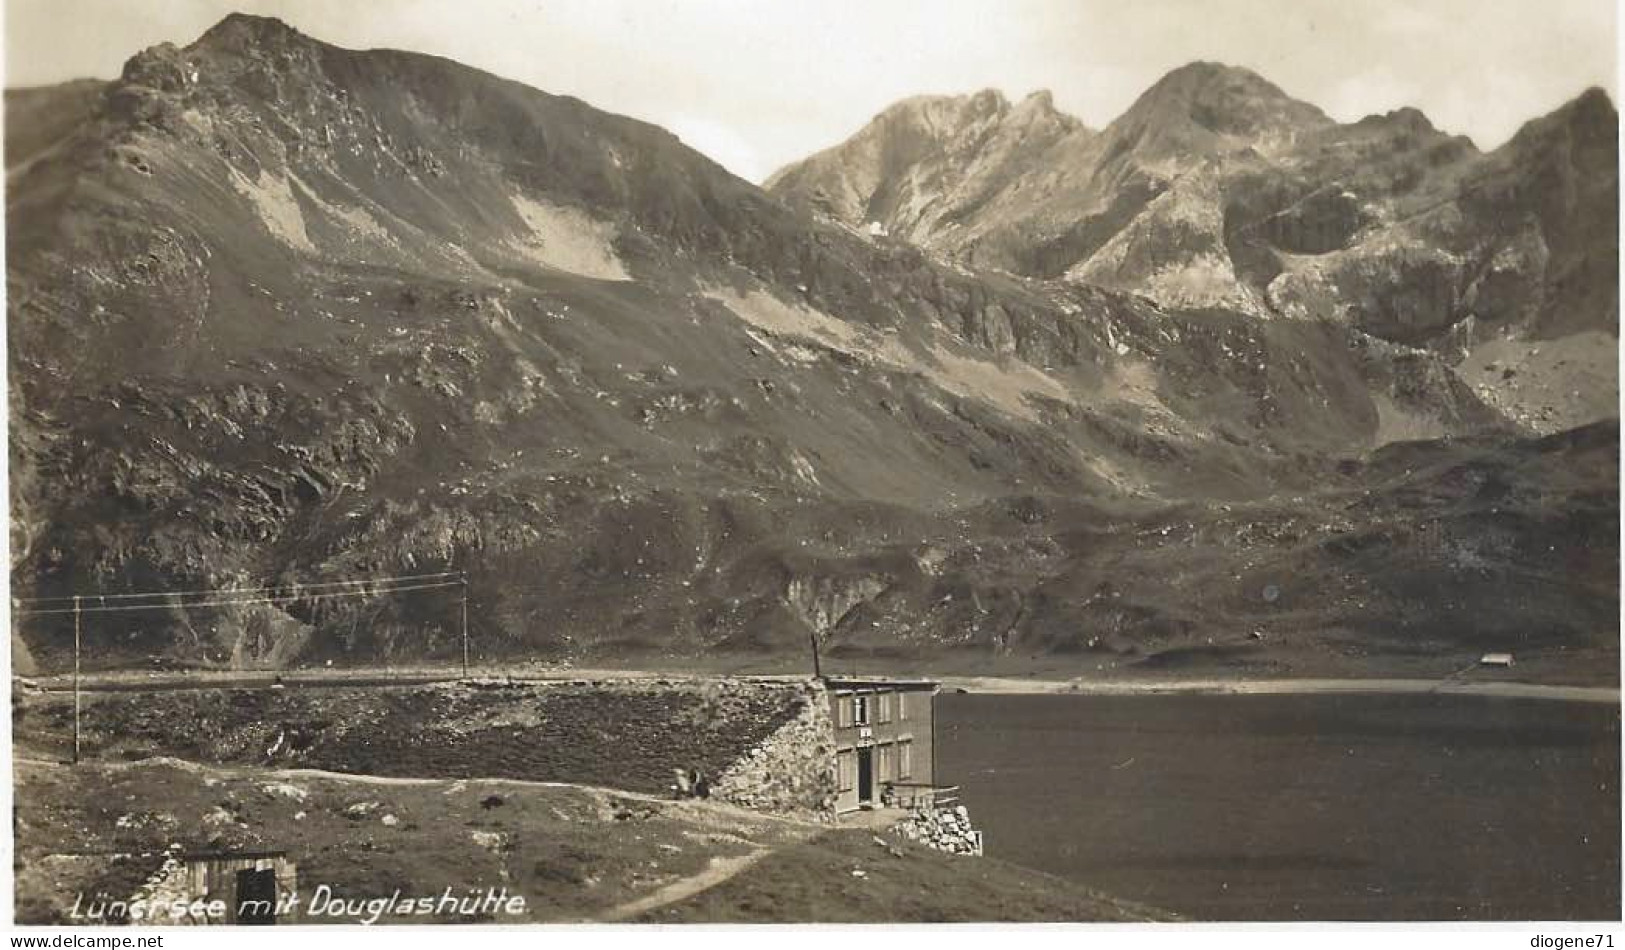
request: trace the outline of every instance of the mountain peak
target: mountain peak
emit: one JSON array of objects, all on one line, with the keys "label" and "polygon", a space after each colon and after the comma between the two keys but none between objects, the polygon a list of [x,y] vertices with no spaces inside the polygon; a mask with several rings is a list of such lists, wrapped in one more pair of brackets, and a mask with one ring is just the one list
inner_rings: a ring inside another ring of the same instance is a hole
[{"label": "mountain peak", "polygon": [[[202,64],[269,62],[267,54],[296,53],[307,55],[324,45],[276,18],[232,12],[183,49],[170,42],[163,42],[138,52],[124,63],[121,78],[124,83],[173,92],[182,90],[198,81]],[[210,72],[205,64],[202,74]]]},{"label": "mountain peak", "polygon": [[1000,90],[993,88],[984,88],[970,97],[970,105],[978,111],[993,113],[1006,111],[1009,107],[1009,102]]},{"label": "mountain peak", "polygon": [[1363,129],[1398,129],[1414,134],[1426,134],[1438,131],[1426,114],[1414,107],[1406,106],[1383,113],[1374,113],[1361,118],[1352,124],[1352,128]]},{"label": "mountain peak", "polygon": [[1055,107],[1053,93],[1046,88],[1029,93],[1020,103],[1015,106],[1015,111],[1026,114],[1045,115],[1065,115]]},{"label": "mountain peak", "polygon": [[1607,123],[1617,122],[1617,110],[1608,93],[1600,87],[1593,86],[1588,88],[1559,111],[1566,111],[1578,121],[1601,121]]},{"label": "mountain peak", "polygon": [[1160,128],[1168,131],[1184,120],[1218,135],[1252,139],[1294,129],[1330,124],[1331,120],[1317,107],[1295,99],[1250,69],[1207,61],[1196,61],[1170,71],[1138,98],[1117,124],[1130,129]]},{"label": "mountain peak", "polygon": [[1086,128],[1082,121],[1056,107],[1050,90],[1045,89],[1031,92],[1010,110],[1004,122],[1011,134],[1053,136],[1082,130]]},{"label": "mountain peak", "polygon": [[1250,69],[1212,61],[1193,61],[1170,71],[1154,84],[1148,92],[1174,92],[1190,95],[1214,88],[1271,98],[1289,98],[1278,87]]},{"label": "mountain peak", "polygon": [[1048,149],[1084,127],[1080,121],[1055,109],[1050,91],[1032,92],[1014,106],[1002,91],[989,88],[968,94],[915,96],[890,106],[843,143],[778,171],[767,179],[766,187],[788,201],[813,207],[853,226],[877,221],[893,235],[931,229],[940,218],[958,213],[956,209],[978,205],[1015,180]]},{"label": "mountain peak", "polygon": [[[1612,149],[1617,137],[1618,114],[1609,94],[1599,87],[1591,87],[1546,115],[1526,122],[1501,150],[1511,152],[1548,148],[1547,143],[1555,137],[1570,137],[1604,149]],[[1606,164],[1615,164],[1610,158]]]},{"label": "mountain peak", "polygon": [[282,20],[274,17],[236,12],[229,14],[199,37],[193,47],[232,50],[284,46],[293,41],[311,41],[308,37]]},{"label": "mountain peak", "polygon": [[887,120],[902,120],[920,122],[935,126],[946,124],[958,125],[1000,116],[1009,111],[1010,104],[1002,92],[991,87],[974,93],[962,95],[920,95],[901,100],[883,110],[871,123]]}]

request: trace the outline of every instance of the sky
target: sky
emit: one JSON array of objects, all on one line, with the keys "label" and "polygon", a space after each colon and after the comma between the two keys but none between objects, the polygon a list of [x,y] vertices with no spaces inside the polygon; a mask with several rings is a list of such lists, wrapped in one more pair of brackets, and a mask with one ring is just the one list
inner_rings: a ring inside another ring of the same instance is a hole
[{"label": "sky", "polygon": [[1049,88],[1058,107],[1097,127],[1104,126],[1168,70],[1198,58],[1248,67],[1341,121],[1415,105],[1446,131],[1468,135],[1483,149],[1500,145],[1523,123],[1598,85],[1617,101],[1616,0],[843,0],[5,0],[5,75],[8,88],[84,77],[113,78],[131,53],[165,40],[185,45],[232,10],[277,16],[311,36],[345,47],[410,49],[442,55],[542,89],[662,125],[741,176],[758,182],[782,165],[840,142],[890,103],[907,96],[998,88],[1013,100]]}]

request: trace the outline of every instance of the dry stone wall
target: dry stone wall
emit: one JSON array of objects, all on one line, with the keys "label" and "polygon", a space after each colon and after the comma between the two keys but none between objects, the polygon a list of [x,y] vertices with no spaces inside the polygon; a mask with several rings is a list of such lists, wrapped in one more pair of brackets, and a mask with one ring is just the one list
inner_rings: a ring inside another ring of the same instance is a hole
[{"label": "dry stone wall", "polygon": [[[114,761],[169,756],[205,763],[317,768],[356,774],[441,778],[501,778],[568,782],[659,794],[670,792],[678,770],[708,776],[715,794],[717,779],[760,749],[779,762],[811,757],[766,742],[807,711],[808,700],[802,683],[700,678],[665,680],[477,681],[424,685],[307,687],[296,684],[281,690],[243,688],[97,693],[83,707],[83,750],[89,758]],[[17,734],[40,749],[67,755],[72,748],[72,696],[51,694],[31,697],[17,717]],[[802,761],[795,776],[757,781],[766,800],[809,794],[810,763]],[[810,741],[816,729],[790,747]]]},{"label": "dry stone wall", "polygon": [[838,791],[835,764],[834,728],[829,715],[829,696],[822,684],[808,682],[799,689],[799,708],[795,715],[725,770],[713,787],[712,795],[741,806],[770,812],[808,814],[824,817],[833,816]]},{"label": "dry stone wall", "polygon": [[124,922],[139,926],[196,926],[225,922],[221,920],[211,921],[206,914],[193,913],[198,896],[189,889],[187,868],[177,849],[172,849],[164,855],[162,864],[129,899],[131,906],[160,907],[165,908],[164,912],[155,916],[147,913],[132,917]]},{"label": "dry stone wall", "polygon": [[892,827],[893,834],[944,852],[980,856],[983,850],[982,833],[972,826],[966,807],[962,805],[918,809]]}]

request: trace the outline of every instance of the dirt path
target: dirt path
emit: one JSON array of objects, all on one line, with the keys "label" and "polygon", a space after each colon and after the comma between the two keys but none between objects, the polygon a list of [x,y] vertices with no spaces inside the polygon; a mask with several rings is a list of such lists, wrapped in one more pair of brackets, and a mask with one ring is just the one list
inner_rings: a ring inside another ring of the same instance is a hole
[{"label": "dirt path", "polygon": [[773,852],[771,848],[761,848],[746,855],[731,857],[712,857],[706,869],[699,873],[664,886],[644,896],[609,909],[595,919],[599,922],[612,923],[633,920],[648,913],[693,896],[733,878]]},{"label": "dirt path", "polygon": [[[666,804],[674,803],[670,797],[606,787],[554,781],[501,778],[481,778],[393,776],[344,772],[312,768],[266,768],[252,768],[255,773],[291,779],[312,778],[365,785],[404,786],[466,784],[493,785],[510,787],[562,788],[609,794],[625,799]],[[248,768],[228,766],[222,769]]]},{"label": "dirt path", "polygon": [[[154,757],[127,761],[85,760],[85,766],[111,771],[158,767],[169,767],[194,772],[253,779],[320,780],[357,785],[408,787],[431,785],[448,786],[458,784],[487,787],[568,789],[607,799],[642,802],[659,805],[676,815],[717,828],[775,827],[792,834],[812,834],[826,826],[803,818],[757,811],[717,800],[675,799],[668,796],[609,787],[566,782],[493,777],[485,778],[390,776],[344,772],[310,768],[277,768],[268,766],[207,764],[169,756]],[[72,764],[59,760],[13,755],[13,768],[74,769]]]},{"label": "dirt path", "polygon": [[[358,785],[395,786],[448,785],[458,783],[518,787],[563,788],[603,793],[626,799],[671,804],[673,799],[647,793],[564,782],[502,778],[413,777],[351,773],[311,768],[281,768],[262,766],[206,764],[169,756],[155,756],[149,758],[126,761],[86,760],[84,764],[108,770],[127,770],[151,767],[170,767],[196,772],[207,772],[241,777],[299,779],[321,779]],[[62,761],[20,756],[14,758],[14,764],[38,767],[73,768],[71,764]]]}]

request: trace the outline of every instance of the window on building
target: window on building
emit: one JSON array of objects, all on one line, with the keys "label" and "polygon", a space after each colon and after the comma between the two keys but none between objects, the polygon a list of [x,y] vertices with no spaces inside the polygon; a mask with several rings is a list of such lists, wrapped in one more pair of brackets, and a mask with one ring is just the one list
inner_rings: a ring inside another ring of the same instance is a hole
[{"label": "window on building", "polygon": [[842,792],[850,791],[856,786],[856,767],[855,754],[851,751],[837,752],[837,770],[838,790]]},{"label": "window on building", "polygon": [[897,704],[897,720],[902,721],[907,720],[908,697],[906,693],[899,692],[896,696]]},{"label": "window on building", "polygon": [[853,721],[856,726],[868,725],[870,721],[870,712],[869,707],[870,697],[866,695],[858,695],[853,697]]},{"label": "window on building", "polygon": [[896,747],[897,753],[897,778],[901,780],[912,778],[912,741],[906,740],[898,743]]},{"label": "window on building", "polygon": [[898,697],[890,693],[883,693],[878,696],[878,722],[883,723],[888,723],[893,719],[892,709],[895,702]]}]

